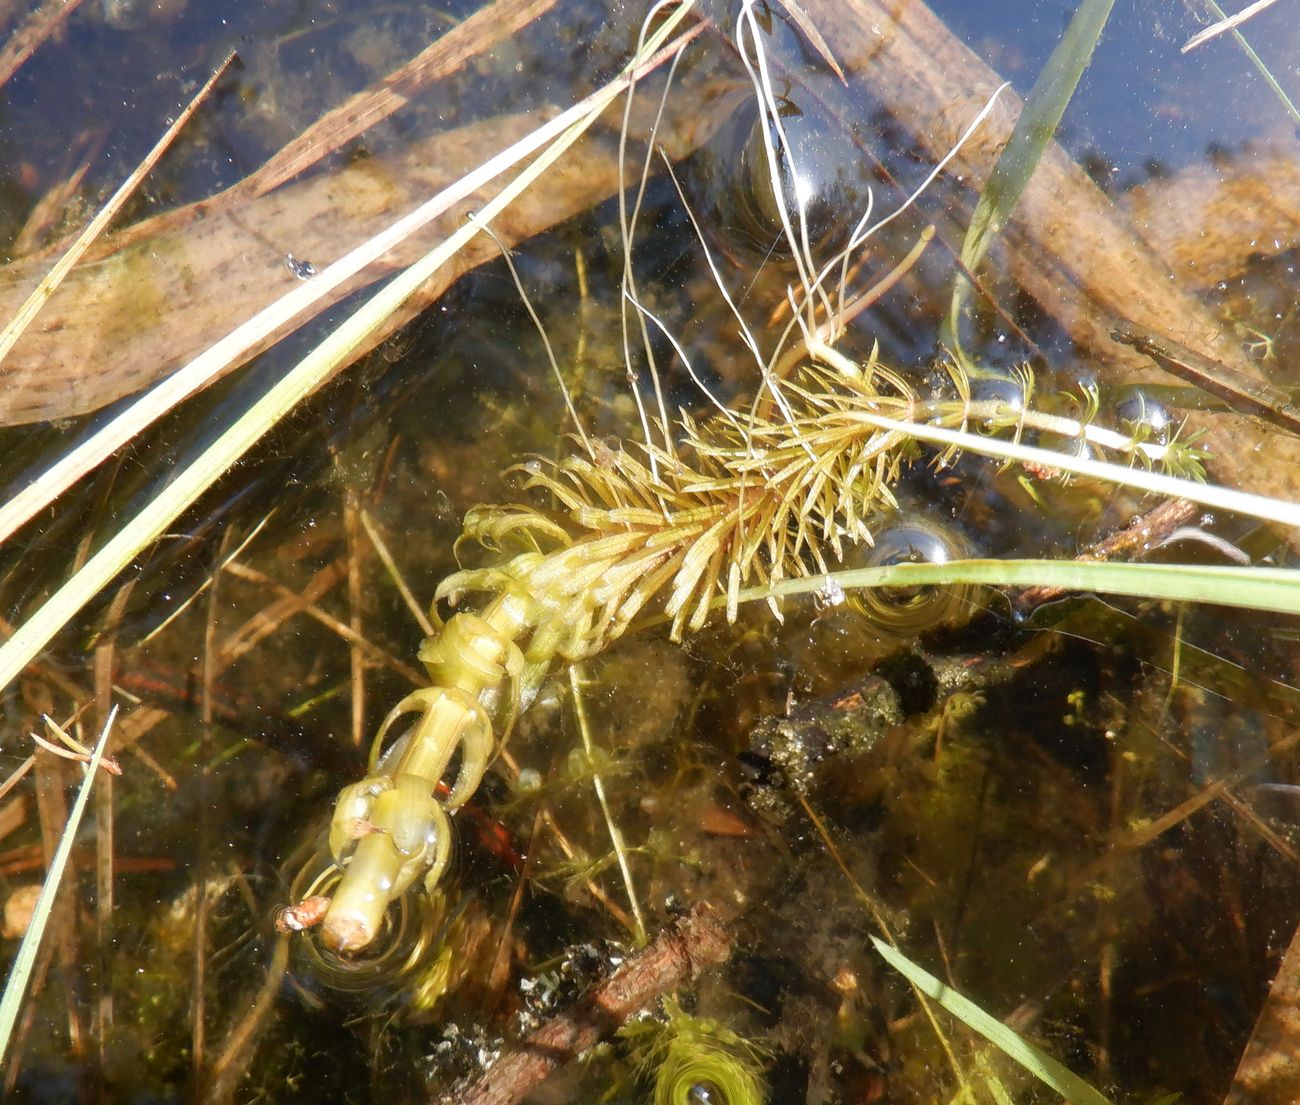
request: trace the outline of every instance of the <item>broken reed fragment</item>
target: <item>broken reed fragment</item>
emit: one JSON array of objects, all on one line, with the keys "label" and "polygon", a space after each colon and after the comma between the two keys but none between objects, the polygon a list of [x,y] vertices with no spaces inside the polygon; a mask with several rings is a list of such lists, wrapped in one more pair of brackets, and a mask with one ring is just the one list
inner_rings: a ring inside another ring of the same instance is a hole
[{"label": "broken reed fragment", "polygon": [[[88,765],[93,760],[93,750],[75,739],[47,715],[41,715],[47,726],[62,744],[55,744],[34,732],[30,733],[31,738],[41,748],[55,756]],[[117,776],[123,773],[116,759],[107,755],[100,757],[98,766],[107,774]]]},{"label": "broken reed fragment", "polygon": [[[457,612],[419,651],[432,684],[407,696],[388,714],[373,743],[368,777],[341,791],[329,831],[329,847],[339,874],[322,925],[322,941],[336,952],[357,952],[380,932],[387,907],[417,882],[432,892],[448,865],[451,847],[450,817],[476,790],[498,745],[554,665],[591,658],[620,636],[649,604],[661,601],[673,641],[702,628],[722,595],[729,620],[735,619],[740,590],[833,571],[853,547],[870,543],[881,516],[898,508],[891,490],[917,446],[905,429],[876,427],[871,417],[1021,436],[1026,432],[1067,439],[1067,448],[1097,450],[1184,476],[1200,476],[1202,454],[1185,441],[1161,442],[1145,423],[1126,434],[1096,426],[1097,396],[1084,394],[1079,418],[1031,409],[1032,376],[1024,369],[1015,398],[973,399],[967,377],[950,365],[946,393],[922,396],[905,378],[872,359],[859,367],[835,355],[835,370],[811,363],[781,387],[789,416],[729,410],[702,423],[682,414],[677,447],[642,446],[644,461],[621,447],[594,441],[558,462],[531,460],[520,467],[525,489],[542,492],[554,505],[546,509],[521,504],[477,507],[466,518],[463,536],[500,558],[489,566],[456,572],[440,585],[436,598],[457,605],[466,594],[485,596],[478,610]],[[410,714],[415,720],[389,744],[389,737]]]}]

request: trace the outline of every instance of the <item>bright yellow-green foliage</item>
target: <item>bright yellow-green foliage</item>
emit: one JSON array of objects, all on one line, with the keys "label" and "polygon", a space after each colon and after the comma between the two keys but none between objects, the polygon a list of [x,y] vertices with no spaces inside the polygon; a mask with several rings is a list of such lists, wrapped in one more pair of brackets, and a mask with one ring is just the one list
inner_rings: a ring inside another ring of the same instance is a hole
[{"label": "bright yellow-green foliage", "polygon": [[715,1021],[689,1015],[673,1000],[667,1000],[664,1021],[646,1021],[627,1026],[619,1034],[632,1043],[634,1061],[644,1076],[654,1081],[654,1105],[694,1105],[706,1101],[716,1105],[761,1105],[768,1097],[763,1073],[766,1057],[761,1049]]},{"label": "bright yellow-green foliage", "polygon": [[[768,384],[769,398],[744,411],[722,411],[702,424],[683,414],[675,447],[646,444],[636,450],[580,438],[581,447],[559,462],[533,460],[522,466],[525,489],[538,493],[539,504],[479,507],[466,518],[464,538],[488,549],[497,562],[451,575],[437,595],[456,604],[468,593],[484,596],[478,610],[459,612],[420,649],[432,686],[408,695],[390,714],[376,738],[369,777],[341,792],[329,842],[342,876],[325,921],[324,938],[334,949],[353,950],[367,945],[380,929],[387,905],[417,880],[434,887],[450,855],[450,814],[476,790],[497,745],[554,663],[580,661],[605,649],[651,602],[661,602],[675,640],[702,627],[722,596],[734,620],[740,590],[833,570],[850,547],[871,543],[873,522],[895,505],[891,489],[917,445],[902,422],[1020,435],[1027,429],[1182,473],[1199,472],[1199,454],[1187,444],[1155,445],[1141,427],[1129,436],[1094,426],[1096,396],[1086,395],[1082,420],[1027,409],[1033,381],[1024,373],[1020,401],[972,399],[967,380],[953,368],[951,396],[921,397],[903,377],[871,360],[861,367],[836,356],[833,369],[809,364],[792,381]],[[409,728],[385,751],[384,740],[407,715],[415,715]],[[444,778],[460,753],[454,779]]]}]

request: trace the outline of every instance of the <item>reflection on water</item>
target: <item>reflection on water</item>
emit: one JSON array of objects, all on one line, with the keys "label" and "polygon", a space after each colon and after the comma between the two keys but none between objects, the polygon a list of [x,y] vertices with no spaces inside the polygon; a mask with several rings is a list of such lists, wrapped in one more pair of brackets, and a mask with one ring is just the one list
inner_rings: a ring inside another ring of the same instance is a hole
[{"label": "reflection on water", "polygon": [[[375,984],[310,943],[288,952],[273,928],[277,909],[321,888],[292,886],[340,787],[364,775],[364,748],[387,710],[417,683],[418,606],[457,565],[460,519],[475,504],[523,499],[512,464],[567,452],[565,407],[504,265],[469,274],[436,307],[296,415],[141,565],[119,605],[106,602],[9,694],[6,753],[17,767],[36,713],[63,718],[112,686],[131,705],[120,733],[124,777],[99,787],[101,845],[111,822],[111,869],[85,841],[7,1078],[17,1100],[150,1099],[428,1100],[576,998],[589,981],[690,905],[709,901],[735,936],[732,960],[685,989],[657,1032],[698,1019],[763,1072],[775,1102],[1010,1100],[1056,1099],[955,1021],[930,1015],[866,940],[883,929],[914,959],[1118,1100],[1222,1101],[1299,916],[1295,742],[1300,702],[1293,627],[1280,617],[1080,597],[1024,612],[996,592],[824,593],[773,613],[760,603],[676,646],[652,626],[543,686],[474,800],[457,815],[457,856],[441,893],[404,902]],[[678,174],[703,226],[699,238],[664,173],[647,186],[634,261],[638,295],[693,361],[688,375],[659,331],[648,327],[668,402],[701,408],[697,380],[746,411],[758,368],[714,279],[724,281],[766,359],[789,322],[794,262],[774,245],[779,228],[761,127],[732,50],[713,42],[682,64],[685,82],[705,70],[736,103],[734,118]],[[1141,177],[1143,211],[1185,187],[1184,167],[1249,178],[1259,142],[1281,134],[1275,102],[1257,95],[1241,114],[1242,61],[1226,43],[1176,62],[1194,20],[1143,5],[1117,12],[1060,138],[1118,200]],[[1075,556],[1152,505],[1121,492],[965,457],[936,468],[919,448],[895,490],[902,507],[852,563],[989,554]],[[785,190],[809,196],[810,244],[825,256],[867,204],[891,212],[931,168],[867,67],[842,86],[798,31],[768,13],[786,136],[777,171]],[[359,88],[465,12],[401,8],[367,33],[331,11],[261,7],[253,58],[295,59],[284,85],[255,83],[256,60],[217,111],[233,168],[224,178],[211,136],[169,180],[176,200],[235,178],[344,90],[347,57]],[[611,443],[639,436],[621,320],[618,210],[612,200],[520,248],[516,261],[588,430]],[[1067,323],[999,273],[997,307],[977,311],[969,348],[994,370],[974,380],[975,400],[1077,415],[1092,378],[1103,378],[1098,420],[1156,442],[1181,420],[1187,392],[1141,386],[1080,352]],[[961,181],[943,179],[843,274],[850,294],[874,285],[934,222],[939,240],[853,323],[840,348],[858,358],[873,348],[925,395],[948,386],[936,338],[972,198]],[[1282,387],[1295,384],[1295,226],[1262,249],[1257,235],[1219,251],[1215,280],[1193,287]],[[20,618],[81,553],[79,534],[112,521],[155,475],[129,456],[46,529],[56,546],[44,563],[8,550],[4,614]],[[982,58],[1027,90],[1072,7],[934,5]],[[6,797],[0,879],[15,911],[38,878],[72,772],[51,761]],[[630,1036],[565,1069],[534,1100],[645,1100],[652,1081]],[[510,43],[426,112],[489,110],[517,63],[560,101],[580,79]],[[1264,529],[1231,517],[1191,519],[1213,541],[1183,541],[1151,554],[1219,560],[1227,546],[1263,562],[1290,563],[1290,548]],[[588,4],[553,14],[544,42],[592,45],[581,81],[614,68],[622,40]],[[179,50],[220,37],[192,6],[139,32]],[[13,91],[15,120],[50,113],[41,54]],[[237,386],[156,433],[155,445],[201,431]],[[718,1100],[726,1089],[706,1065],[680,1085],[688,1101]],[[115,15],[111,26],[74,25],[93,56],[137,18]],[[1293,29],[1274,20],[1260,37],[1265,60]],[[644,355],[634,341],[631,368],[649,398]],[[1028,357],[1036,369],[1033,395],[1014,367]],[[54,163],[42,137],[26,155]],[[1231,224],[1207,236],[1232,245]]]}]

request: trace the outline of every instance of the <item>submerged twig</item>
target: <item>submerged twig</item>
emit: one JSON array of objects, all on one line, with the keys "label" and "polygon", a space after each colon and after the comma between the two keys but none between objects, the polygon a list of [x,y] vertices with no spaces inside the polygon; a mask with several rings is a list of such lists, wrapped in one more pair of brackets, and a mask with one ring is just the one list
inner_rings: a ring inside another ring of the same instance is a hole
[{"label": "submerged twig", "polygon": [[[323,625],[347,643],[352,648],[397,672],[413,682],[418,683],[422,680],[418,671],[394,657],[381,647],[360,633],[352,626],[334,617],[315,603],[303,603],[302,611]],[[251,567],[238,561],[233,561],[225,565],[224,570],[233,577],[249,581],[270,589],[287,602],[299,597],[298,593]]]},{"label": "submerged twig", "polygon": [[[81,972],[82,950],[74,899],[65,894],[53,900],[47,919],[45,945],[42,949],[43,964],[33,979],[31,993],[33,998],[40,993],[48,980],[51,965],[61,990],[66,1013],[66,1027],[70,1052],[79,1058],[87,1056],[88,1025],[84,1012],[84,991]],[[57,758],[38,754],[36,759],[34,785],[43,852],[48,870],[53,871],[53,858],[58,854],[58,844],[72,822],[65,790],[66,775]],[[58,877],[75,883],[84,858],[69,850],[65,867]],[[24,1024],[24,1036],[30,1029],[31,1021]],[[88,780],[83,780],[83,793],[88,787]],[[46,722],[58,731],[53,722]]]},{"label": "submerged twig", "polygon": [[219,662],[217,635],[220,608],[218,594],[224,573],[226,556],[234,533],[229,530],[223,535],[217,559],[219,565],[208,587],[204,626],[201,674],[197,789],[198,821],[195,861],[195,908],[193,922],[194,957],[192,965],[190,1006],[191,1048],[191,1083],[196,1088],[201,1085],[206,1064],[206,987],[208,966],[209,910],[208,891],[210,858],[213,840],[209,795],[211,787],[214,734],[214,686]]},{"label": "submerged twig", "polygon": [[1289,393],[1260,378],[1249,376],[1227,365],[1206,357],[1167,337],[1131,322],[1117,320],[1110,331],[1114,339],[1149,356],[1168,372],[1225,401],[1236,411],[1257,416],[1293,434],[1300,434],[1300,411]]},{"label": "submerged twig", "polygon": [[373,548],[406,607],[425,635],[432,635],[436,630],[421,605],[415,598],[386,543],[366,509],[362,507],[359,512],[359,520]]},{"label": "submerged twig", "polygon": [[594,749],[582,696],[583,676],[580,663],[569,668],[570,684],[574,709],[588,762],[592,765],[592,783],[607,826],[636,924],[636,934],[638,941],[644,941],[646,934],[644,919],[627,856],[627,851],[622,832],[610,809],[603,778],[595,766]]},{"label": "submerged twig", "polygon": [[[580,852],[558,822],[549,804],[543,798],[538,805],[538,822],[551,836],[567,861],[577,865],[581,857]],[[608,895],[596,881],[588,877],[582,880],[584,888],[596,903],[602,908],[624,929],[631,935],[636,935],[637,927],[632,917]],[[507,749],[501,749],[500,760],[509,770],[513,778],[517,780],[520,774],[520,767]],[[526,850],[529,856],[536,854],[531,846]]]},{"label": "submerged twig", "polygon": [[363,596],[361,568],[362,543],[360,539],[360,497],[355,487],[348,486],[344,491],[342,504],[344,533],[346,545],[347,573],[348,628],[353,635],[349,642],[351,726],[352,743],[360,749],[364,739],[366,693],[365,672],[367,667],[363,647],[359,642],[364,639]]},{"label": "submerged twig", "polygon": [[555,1016],[527,1037],[519,1046],[502,1056],[465,1092],[455,1099],[458,1105],[515,1105],[558,1068],[614,1032],[636,1012],[706,970],[727,960],[731,950],[731,937],[716,914],[706,905],[699,905],[662,932],[651,944],[622,964],[608,980],[598,986],[575,1010]]},{"label": "submerged twig", "polygon": [[[1163,502],[1134,520],[1131,524],[1091,546],[1075,559],[1086,561],[1108,561],[1152,549],[1167,540],[1171,534],[1190,520],[1197,512],[1196,505],[1185,499],[1174,499]],[[1038,586],[1025,589],[1014,600],[1015,607],[1022,612],[1032,610],[1037,606],[1061,597],[1067,593],[1063,587]]]},{"label": "submerged twig", "polygon": [[[108,1069],[110,1043],[113,1032],[115,994],[112,969],[117,898],[115,880],[116,863],[115,790],[113,776],[100,780],[95,796],[96,834],[96,930],[98,944],[97,1001],[94,1028],[100,1070]],[[93,668],[95,711],[99,719],[107,719],[113,707],[114,690],[112,676],[121,622],[135,584],[133,579],[117,590],[107,613],[104,632],[95,647]]]},{"label": "submerged twig", "polygon": [[279,995],[283,978],[288,967],[289,940],[281,935],[276,941],[270,964],[248,1011],[230,1031],[207,1075],[207,1083],[202,1089],[201,1100],[207,1103],[218,1103],[230,1100],[238,1083],[255,1054],[255,1035],[263,1026]]}]

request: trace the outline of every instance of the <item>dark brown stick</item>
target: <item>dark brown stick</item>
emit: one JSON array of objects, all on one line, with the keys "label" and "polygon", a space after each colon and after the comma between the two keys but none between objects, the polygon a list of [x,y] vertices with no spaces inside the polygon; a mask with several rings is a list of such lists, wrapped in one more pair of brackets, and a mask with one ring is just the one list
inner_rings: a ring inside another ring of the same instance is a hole
[{"label": "dark brown stick", "polygon": [[[1134,554],[1140,554],[1158,545],[1179,527],[1190,521],[1199,508],[1186,499],[1173,499],[1161,503],[1136,519],[1128,526],[1112,534],[1083,552],[1075,559],[1083,561],[1108,561]],[[1026,589],[1014,600],[1015,607],[1022,612],[1030,611],[1040,604],[1058,599],[1069,592],[1065,588],[1040,586]]]},{"label": "dark brown stick", "polygon": [[1174,376],[1226,401],[1234,410],[1262,418],[1293,434],[1300,434],[1300,415],[1289,393],[1256,376],[1249,376],[1203,356],[1164,336],[1132,323],[1116,319],[1110,334],[1115,340],[1145,353]]},{"label": "dark brown stick", "polygon": [[555,1069],[573,1059],[618,1028],[633,1014],[708,968],[726,961],[731,949],[731,938],[714,912],[706,905],[700,905],[660,934],[654,942],[621,965],[609,979],[595,989],[575,1010],[553,1017],[502,1057],[457,1099],[461,1105],[513,1105],[524,1098]]}]

